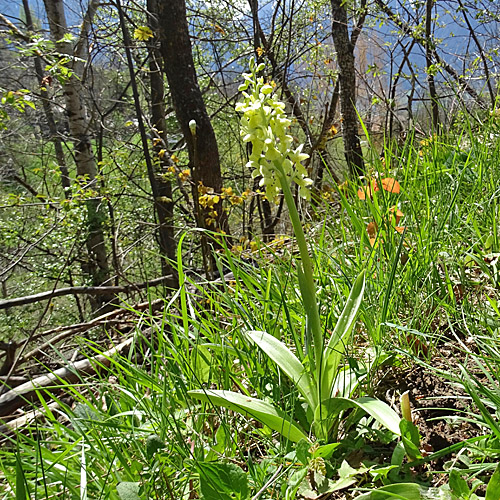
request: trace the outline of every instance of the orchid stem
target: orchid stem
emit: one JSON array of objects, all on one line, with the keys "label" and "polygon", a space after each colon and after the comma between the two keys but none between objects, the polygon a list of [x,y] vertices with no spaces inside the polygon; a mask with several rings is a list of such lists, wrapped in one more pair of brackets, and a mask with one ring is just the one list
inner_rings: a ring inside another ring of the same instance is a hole
[{"label": "orchid stem", "polygon": [[323,342],[319,312],[316,299],[316,290],[314,281],[313,264],[308,248],[300,217],[290,188],[289,181],[278,161],[274,163],[279,173],[280,182],[288,209],[294,232],[299,249],[301,261],[301,267],[302,279],[298,278],[303,302],[307,317],[306,334],[306,344],[312,340],[314,347],[314,362],[319,368],[322,362]]}]

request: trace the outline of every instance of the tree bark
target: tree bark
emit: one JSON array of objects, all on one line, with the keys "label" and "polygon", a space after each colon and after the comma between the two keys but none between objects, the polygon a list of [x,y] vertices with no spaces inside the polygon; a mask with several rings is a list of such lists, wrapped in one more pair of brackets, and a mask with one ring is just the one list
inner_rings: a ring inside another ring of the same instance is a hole
[{"label": "tree bark", "polygon": [[[175,261],[177,244],[175,239],[173,222],[174,212],[174,206],[171,182],[162,176],[173,163],[168,152],[168,142],[166,124],[164,77],[161,68],[161,55],[159,50],[158,23],[157,13],[158,9],[157,0],[147,0],[148,16],[148,21],[154,35],[148,45],[150,68],[151,103],[152,125],[154,129],[152,136],[153,140],[153,149],[156,159],[156,165],[155,180],[157,184],[158,196],[156,203],[159,227],[159,238],[163,256],[171,261]],[[171,266],[163,257],[162,262],[162,275],[172,272]]]},{"label": "tree bark", "polygon": [[[157,155],[156,160],[151,157],[141,106],[139,93],[136,80],[131,49],[132,44],[128,29],[125,23],[125,17],[119,0],[116,4],[118,10],[125,48],[126,55],[138,124],[148,176],[153,196],[153,202],[155,213],[158,219],[162,274],[173,274],[171,263],[175,259],[176,249],[172,223],[173,215],[173,208],[172,191],[170,182],[161,182],[161,177],[157,175],[156,169],[161,156],[166,157],[164,148],[163,155],[159,154],[162,144],[158,144],[156,149]],[[163,82],[158,70],[154,68],[154,54],[149,46],[150,55],[151,79],[157,86],[152,85],[152,99],[154,103],[153,107],[156,120],[155,125],[160,126],[163,134],[163,139],[166,138],[164,112],[161,116],[161,109],[163,105]],[[158,122],[163,115],[163,123]]]},{"label": "tree bark", "polygon": [[347,14],[345,4],[340,0],[331,0],[332,16],[332,33],[339,69],[340,95],[341,109],[343,121],[342,126],[345,154],[346,160],[352,177],[358,177],[364,175],[365,170],[358,129],[359,122],[356,107],[356,82],[355,65],[353,45],[349,38]]},{"label": "tree bark", "polygon": [[432,11],[434,4],[434,0],[426,0],[425,34],[426,38],[426,66],[430,100],[431,106],[432,128],[434,132],[438,132],[440,128],[439,105],[435,81],[435,70],[433,64],[435,48],[432,39]]},{"label": "tree bark", "polygon": [[[214,206],[217,214],[215,225],[207,223],[206,211],[198,206],[198,188],[200,184],[213,189],[214,193],[222,193],[222,179],[219,154],[215,135],[198,83],[192,52],[186,15],[186,7],[185,0],[170,0],[158,2],[158,17],[161,52],[165,65],[164,70],[166,74],[173,104],[179,124],[187,144],[192,172],[194,205],[197,213],[198,225],[213,230],[219,230],[229,233],[227,215],[223,212],[221,200]],[[196,135],[192,134],[189,124],[192,119],[196,122]]]},{"label": "tree bark", "polygon": [[[86,190],[96,189],[97,166],[92,148],[89,120],[82,97],[83,91],[81,78],[83,73],[80,60],[86,51],[88,27],[99,1],[91,0],[87,13],[82,24],[81,33],[74,48],[69,41],[61,41],[68,32],[63,0],[44,0],[49,25],[52,39],[56,42],[60,53],[68,55],[72,59],[76,56],[76,62],[70,63],[73,74],[63,82],[63,89],[70,132],[74,146],[77,175],[85,180]],[[99,286],[109,281],[109,269],[103,228],[104,212],[99,199],[92,198],[86,201],[88,232],[86,238],[86,245],[88,256],[87,264],[83,266],[83,271],[91,278],[92,286]],[[92,309],[98,309],[107,298],[101,296],[91,299]]]},{"label": "tree bark", "polygon": [[[61,182],[65,197],[68,198],[70,194],[70,179],[64,153],[61,139],[59,136],[55,119],[50,100],[49,93],[46,89],[47,83],[44,82],[44,75],[42,59],[39,55],[34,55],[34,62],[35,70],[40,90],[41,100],[52,142],[54,146],[55,155],[58,166],[61,173]],[[29,31],[35,31],[28,0],[23,0],[23,7],[26,19],[26,26]]]}]

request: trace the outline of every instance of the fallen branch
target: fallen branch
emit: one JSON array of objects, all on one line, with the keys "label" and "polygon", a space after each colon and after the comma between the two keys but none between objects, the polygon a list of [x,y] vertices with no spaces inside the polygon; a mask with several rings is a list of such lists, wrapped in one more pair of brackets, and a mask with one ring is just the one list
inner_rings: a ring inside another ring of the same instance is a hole
[{"label": "fallen branch", "polygon": [[24,305],[52,299],[53,298],[68,295],[105,295],[115,293],[129,292],[150,287],[155,287],[162,284],[171,285],[175,284],[175,279],[173,275],[168,275],[147,282],[136,284],[132,284],[121,286],[102,286],[98,287],[86,286],[79,286],[62,288],[27,296],[4,300],[0,301],[0,310],[12,307]]},{"label": "fallen branch", "polygon": [[11,377],[4,376],[0,376],[0,390],[2,389],[1,388],[7,385],[9,389],[16,387],[29,381],[28,377],[24,376],[9,376]]},{"label": "fallen branch", "polygon": [[81,375],[91,375],[96,373],[98,366],[109,367],[111,360],[110,358],[126,349],[133,341],[135,337],[131,337],[113,348],[93,358],[85,359],[74,363],[70,363],[66,366],[48,374],[40,376],[29,382],[23,384],[15,388],[0,396],[0,417],[4,417],[10,415],[16,410],[25,404],[34,401],[38,399],[38,390],[46,390],[60,388],[63,383],[74,383],[81,379]]},{"label": "fallen branch", "polygon": [[15,419],[0,425],[0,436],[6,436],[10,434],[15,433],[18,429],[27,425],[31,423],[38,418],[46,415],[46,408],[51,411],[59,407],[59,402],[55,401],[45,407],[39,408],[41,409],[27,411],[25,414]]}]

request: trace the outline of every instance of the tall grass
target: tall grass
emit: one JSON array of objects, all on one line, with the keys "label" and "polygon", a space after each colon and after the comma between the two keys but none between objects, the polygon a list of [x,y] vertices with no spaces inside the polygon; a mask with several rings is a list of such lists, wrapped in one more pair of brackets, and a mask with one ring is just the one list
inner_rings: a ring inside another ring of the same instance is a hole
[{"label": "tall grass", "polygon": [[[182,286],[157,316],[138,312],[133,346],[127,354],[113,358],[110,369],[74,385],[60,384],[56,408],[48,407],[49,395],[39,391],[46,417],[6,437],[0,451],[2,491],[5,498],[192,498],[201,491],[218,491],[220,498],[226,498],[223,474],[237,469],[208,469],[206,464],[229,464],[244,472],[251,496],[262,490],[270,498],[293,498],[318,464],[317,456],[257,423],[234,412],[193,401],[187,391],[201,388],[230,390],[269,401],[301,422],[305,417],[297,390],[263,352],[251,345],[243,333],[248,330],[266,331],[286,342],[302,362],[306,327],[293,258],[293,243],[278,248],[264,246],[241,261],[228,249],[216,258],[220,273],[233,275],[214,283],[195,282],[178,264]],[[368,376],[358,390],[360,396],[376,389],[373,374],[396,355],[407,363],[427,363],[444,339],[458,338],[464,357],[460,371],[451,365],[447,377],[463,384],[472,399],[470,418],[484,429],[484,442],[465,444],[462,456],[470,460],[464,470],[480,478],[490,473],[499,453],[497,413],[499,397],[498,334],[500,330],[498,251],[499,147],[496,124],[489,121],[480,131],[466,125],[461,131],[424,140],[411,134],[403,146],[385,146],[382,157],[372,147],[368,175],[372,179],[395,178],[401,186],[399,194],[381,190],[361,201],[354,186],[339,190],[333,201],[322,203],[312,221],[308,221],[308,247],[312,250],[318,305],[326,337],[332,332],[356,277],[366,269],[366,290],[353,342],[345,346],[347,363]],[[372,422],[353,411],[339,429],[345,439],[323,457],[325,476],[334,481],[351,447],[365,447],[375,438],[387,443],[395,437],[383,432]],[[355,470],[352,481],[380,487],[380,475],[373,481]],[[397,231],[389,209],[395,205],[403,212]],[[414,356],[416,339],[427,346],[423,358]],[[85,350],[89,358],[99,352],[98,346],[87,341]],[[378,228],[372,243],[366,228],[373,221]],[[474,352],[463,339],[471,337],[479,348]],[[481,463],[480,452],[492,459]],[[361,423],[365,430],[352,432]]]}]

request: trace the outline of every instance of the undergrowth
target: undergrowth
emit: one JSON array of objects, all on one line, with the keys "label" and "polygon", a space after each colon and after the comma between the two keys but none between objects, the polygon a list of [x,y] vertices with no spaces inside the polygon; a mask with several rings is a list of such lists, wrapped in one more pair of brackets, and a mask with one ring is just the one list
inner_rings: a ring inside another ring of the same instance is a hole
[{"label": "undergrowth", "polygon": [[[419,366],[463,388],[470,406],[459,418],[475,424],[477,434],[445,450],[422,450],[418,428],[407,418],[398,435],[358,407],[339,407],[334,411],[335,433],[315,433],[301,394],[294,379],[248,336],[248,332],[264,332],[281,341],[304,363],[306,373],[313,373],[307,353],[307,319],[296,270],[299,265],[293,238],[281,239],[238,257],[227,248],[215,257],[221,280],[208,282],[185,274],[179,258],[180,289],[166,300],[161,315],[129,310],[137,319],[133,343],[127,354],[111,358],[111,366],[95,377],[38,393],[44,416],[15,433],[6,433],[0,453],[3,498],[101,498],[240,499],[315,498],[336,491],[339,498],[474,498],[499,499],[500,473],[496,468],[500,453],[499,259],[498,211],[500,178],[498,125],[492,119],[479,130],[466,126],[458,132],[423,139],[410,135],[402,147],[385,146],[382,156],[372,147],[363,189],[349,183],[322,190],[316,213],[302,213],[313,271],[324,342],[329,340],[360,272],[365,272],[365,291],[352,337],[338,349],[342,351],[341,372],[356,375],[352,398],[395,396],[385,402],[400,414],[400,394],[381,384],[385,373]],[[249,398],[257,398],[293,420],[307,439],[295,440],[265,424],[265,419],[243,407],[239,411],[192,395],[216,390],[231,391]],[[84,341],[85,355],[91,358],[102,351],[99,345]],[[453,346],[455,357],[436,364],[445,346]],[[442,456],[448,459],[445,470],[433,470],[433,464]]]}]

